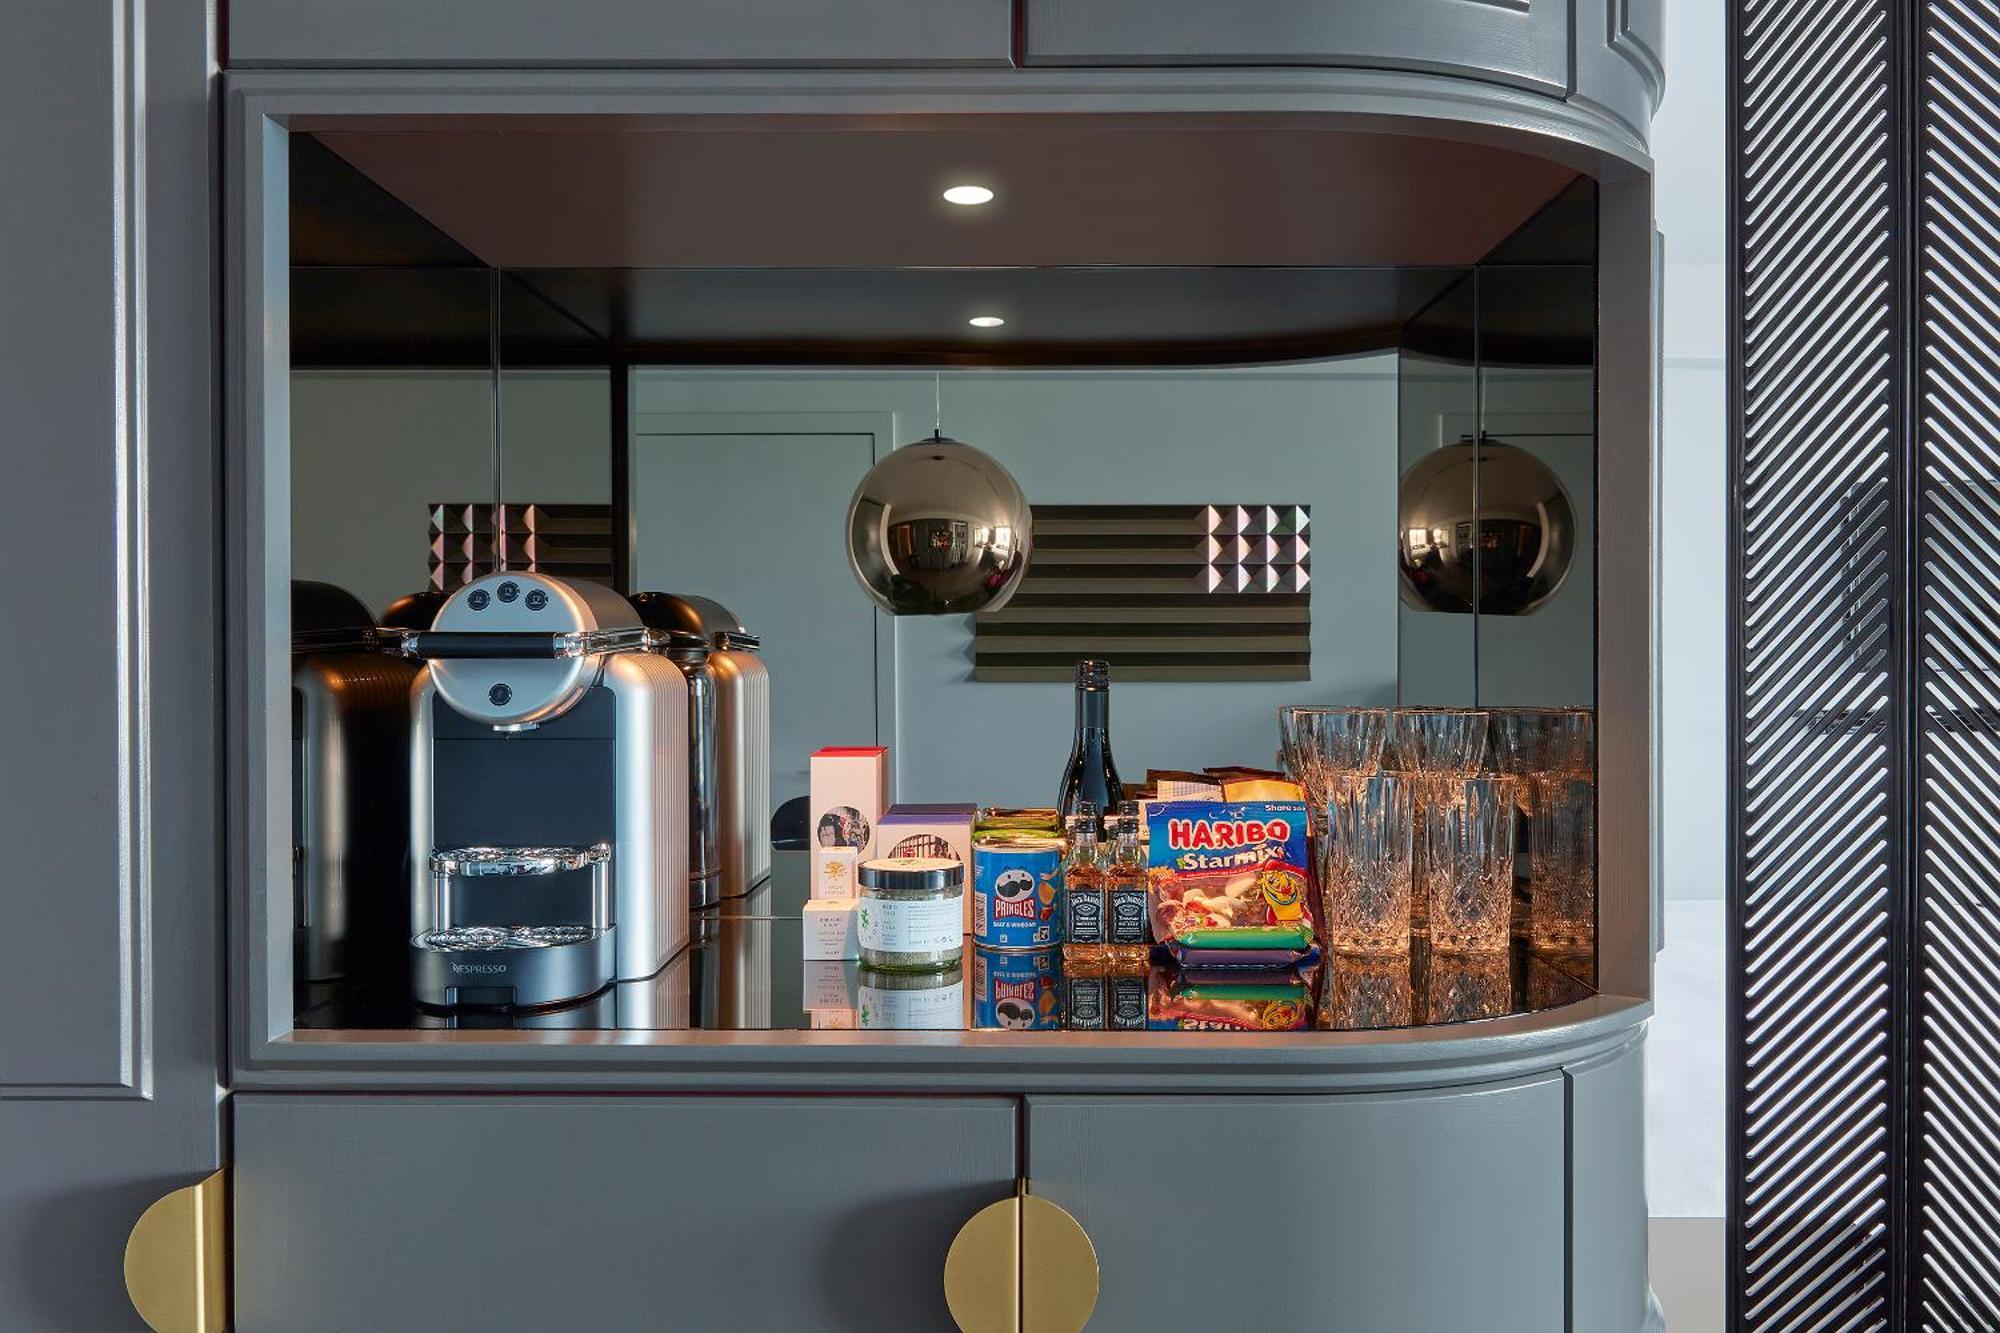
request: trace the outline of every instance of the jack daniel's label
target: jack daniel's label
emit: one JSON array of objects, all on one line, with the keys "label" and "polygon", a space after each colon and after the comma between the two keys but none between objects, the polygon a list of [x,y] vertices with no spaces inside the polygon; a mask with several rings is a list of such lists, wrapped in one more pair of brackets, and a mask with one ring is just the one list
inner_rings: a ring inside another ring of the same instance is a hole
[{"label": "jack daniel's label", "polygon": [[1072,1030],[1100,1030],[1106,1027],[1105,1001],[1106,983],[1103,977],[1073,977],[1065,978],[1066,1000],[1066,1027]]},{"label": "jack daniel's label", "polygon": [[1078,884],[1073,877],[1066,884],[1067,904],[1066,942],[1074,944],[1095,944],[1104,942],[1104,894],[1100,885],[1089,882]]},{"label": "jack daniel's label", "polygon": [[1110,979],[1109,1029],[1117,1030],[1144,1030],[1147,1026],[1148,977],[1144,975],[1132,976],[1118,976]]},{"label": "jack daniel's label", "polygon": [[1109,890],[1109,943],[1116,945],[1136,945],[1146,943],[1149,933],[1147,916],[1146,887],[1143,881],[1130,881],[1113,885]]}]

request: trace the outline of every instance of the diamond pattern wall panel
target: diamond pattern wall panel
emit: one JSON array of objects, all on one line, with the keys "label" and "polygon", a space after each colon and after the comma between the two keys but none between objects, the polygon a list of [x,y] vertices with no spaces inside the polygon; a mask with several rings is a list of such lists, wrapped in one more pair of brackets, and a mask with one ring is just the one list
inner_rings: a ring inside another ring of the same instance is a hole
[{"label": "diamond pattern wall panel", "polygon": [[1925,1331],[2000,1329],[2000,1015],[2000,578],[2000,129],[2000,9],[1991,3],[1933,0],[1920,9],[1917,140],[1918,362],[1916,517],[1917,851],[1918,868],[1913,1217],[1917,1320]]},{"label": "diamond pattern wall panel", "polygon": [[1895,681],[1898,455],[1893,16],[1889,0],[1736,0],[1732,7],[1736,303],[1734,602],[1734,1035],[1732,1046],[1732,1326],[1754,1332],[1897,1328],[1893,1243],[1898,1080],[1896,791],[1890,701]]}]

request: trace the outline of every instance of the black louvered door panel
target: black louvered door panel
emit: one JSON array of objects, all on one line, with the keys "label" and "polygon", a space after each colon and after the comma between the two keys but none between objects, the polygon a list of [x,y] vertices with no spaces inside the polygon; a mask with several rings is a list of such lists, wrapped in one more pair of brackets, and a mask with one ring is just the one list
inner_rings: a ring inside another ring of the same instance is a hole
[{"label": "black louvered door panel", "polygon": [[1920,9],[1917,135],[1917,399],[1914,413],[1916,766],[1914,837],[1918,926],[1915,974],[1914,1266],[1913,1321],[1925,1330],[2000,1330],[2000,735],[2000,325],[2000,6],[1947,0]]},{"label": "black louvered door panel", "polygon": [[1979,1333],[2000,1330],[2000,4],[1949,0],[1736,0],[1731,13],[1734,403],[1732,921],[1732,1326],[1767,1331],[1876,1329]]},{"label": "black louvered door panel", "polygon": [[1891,1328],[1897,1016],[1895,981],[1898,881],[1893,737],[1884,724],[1893,687],[1897,393],[1890,9],[1879,0],[1743,0],[1735,12],[1736,465],[1734,826],[1733,1287],[1737,1326],[1753,1331]]}]

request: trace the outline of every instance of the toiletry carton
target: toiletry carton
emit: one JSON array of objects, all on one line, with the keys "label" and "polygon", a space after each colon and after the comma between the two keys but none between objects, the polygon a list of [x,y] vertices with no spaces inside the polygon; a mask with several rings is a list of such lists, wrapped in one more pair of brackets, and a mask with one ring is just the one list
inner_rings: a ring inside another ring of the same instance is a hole
[{"label": "toiletry carton", "polygon": [[855,849],[861,862],[882,854],[877,851],[877,825],[889,806],[889,761],[887,747],[825,747],[810,756],[809,840],[815,847],[847,847]]},{"label": "toiletry carton", "polygon": [[803,960],[810,962],[859,960],[857,900],[808,900],[803,909]]},{"label": "toiletry carton", "polygon": [[898,804],[891,806],[878,823],[876,857],[904,858],[933,857],[956,860],[966,867],[967,875],[964,916],[967,935],[972,931],[971,844],[979,807],[974,804]]},{"label": "toiletry carton", "polygon": [[850,900],[858,897],[858,877],[859,853],[851,847],[816,847],[812,848],[812,878],[809,897],[815,900],[828,901]]}]

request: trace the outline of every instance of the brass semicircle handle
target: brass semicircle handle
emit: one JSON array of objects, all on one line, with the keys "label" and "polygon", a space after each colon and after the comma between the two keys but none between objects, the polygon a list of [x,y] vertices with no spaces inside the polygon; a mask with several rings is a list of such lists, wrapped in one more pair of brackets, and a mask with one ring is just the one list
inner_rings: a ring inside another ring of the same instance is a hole
[{"label": "brass semicircle handle", "polygon": [[149,1206],[133,1226],[125,1249],[123,1269],[129,1299],[142,1320],[156,1333],[225,1333],[228,1322],[227,1168],[193,1185],[174,1190]]},{"label": "brass semicircle handle", "polygon": [[986,1206],[966,1222],[952,1242],[945,1262],[944,1283],[947,1305],[961,1333],[1081,1333],[1093,1312],[1099,1292],[1100,1273],[1094,1246],[1078,1221],[1059,1205],[1028,1192],[1025,1181],[1016,1196]]}]

